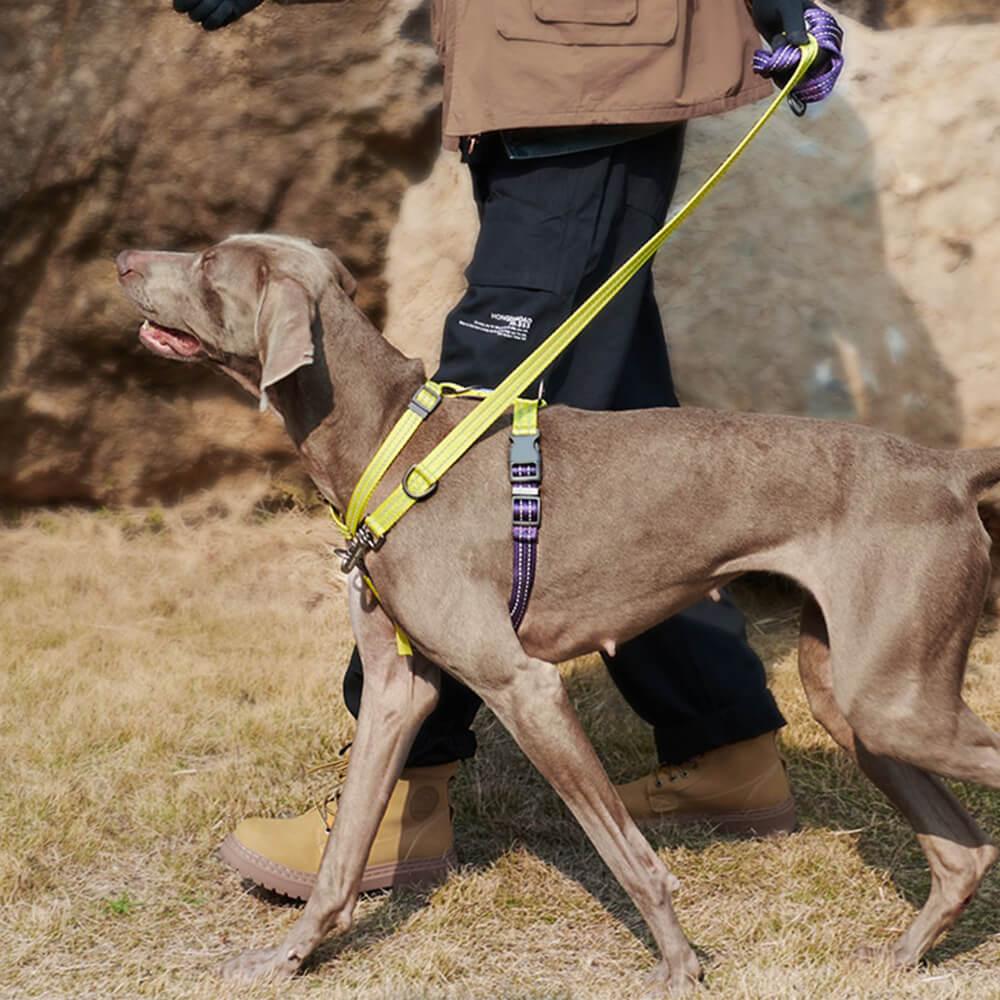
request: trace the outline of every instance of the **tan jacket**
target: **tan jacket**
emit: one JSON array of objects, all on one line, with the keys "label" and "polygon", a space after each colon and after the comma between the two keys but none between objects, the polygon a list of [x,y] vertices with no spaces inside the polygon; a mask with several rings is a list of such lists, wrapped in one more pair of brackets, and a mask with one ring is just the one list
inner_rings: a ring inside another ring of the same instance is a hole
[{"label": "tan jacket", "polygon": [[433,36],[444,66],[444,145],[454,149],[460,136],[507,128],[570,125],[669,122],[717,113],[772,94],[772,85],[752,75],[752,53],[761,44],[743,0],[433,0]]}]

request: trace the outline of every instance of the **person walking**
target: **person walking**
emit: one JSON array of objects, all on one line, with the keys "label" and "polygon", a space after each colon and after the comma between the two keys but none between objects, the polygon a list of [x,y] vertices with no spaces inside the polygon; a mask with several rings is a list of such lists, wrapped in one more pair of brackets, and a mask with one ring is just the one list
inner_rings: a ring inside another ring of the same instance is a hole
[{"label": "person walking", "polygon": [[[772,94],[772,85],[753,76],[750,65],[761,34],[773,45],[805,43],[804,0],[598,0],[433,0],[431,31],[444,68],[443,131],[445,148],[458,149],[469,169],[481,226],[462,298],[446,319],[437,380],[488,388],[495,386],[664,222],[681,168],[687,120],[732,109]],[[617,788],[638,823],[710,821],[725,832],[766,834],[795,828],[795,805],[774,736],[785,722],[767,686],[764,667],[746,640],[744,619],[725,593],[718,602],[705,600],[603,656],[607,669],[625,700],[653,729],[658,761],[651,772]],[[439,703],[419,731],[372,848],[362,890],[443,878],[454,858],[448,783],[459,763],[477,751],[471,725],[481,703],[475,694],[444,673]],[[648,264],[545,376],[545,400],[597,411],[677,406],[665,337]],[[290,819],[244,819],[223,845],[223,857],[248,879],[291,896],[308,898],[335,813],[336,794],[322,807]],[[173,7],[210,31],[224,27],[256,8],[262,0],[173,0]],[[355,649],[344,679],[344,701],[356,718],[364,684],[364,665]]]}]

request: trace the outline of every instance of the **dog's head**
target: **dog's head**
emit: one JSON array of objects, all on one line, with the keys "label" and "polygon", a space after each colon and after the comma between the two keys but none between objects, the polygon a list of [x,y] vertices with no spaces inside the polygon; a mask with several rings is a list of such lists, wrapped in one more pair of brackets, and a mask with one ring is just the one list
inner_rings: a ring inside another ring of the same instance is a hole
[{"label": "dog's head", "polygon": [[176,361],[212,361],[260,398],[262,410],[267,406],[267,388],[314,360],[313,326],[318,302],[332,287],[342,296],[353,297],[357,285],[337,256],[303,239],[273,235],[235,235],[200,253],[125,250],[116,259],[119,281],[124,291],[145,317],[138,334],[142,343],[156,354]]}]

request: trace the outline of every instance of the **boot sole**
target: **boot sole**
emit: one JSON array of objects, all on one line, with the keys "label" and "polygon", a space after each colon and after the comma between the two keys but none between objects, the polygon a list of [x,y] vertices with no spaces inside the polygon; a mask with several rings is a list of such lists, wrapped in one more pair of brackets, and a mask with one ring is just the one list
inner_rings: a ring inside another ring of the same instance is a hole
[{"label": "boot sole", "polygon": [[699,824],[711,826],[716,832],[752,837],[764,837],[792,833],[798,826],[794,799],[790,797],[784,801],[771,807],[730,813],[678,814],[665,814],[636,820],[637,825],[648,829],[687,826]]},{"label": "boot sole", "polygon": [[[282,896],[302,901],[308,900],[316,883],[316,874],[296,870],[275,862],[247,848],[230,833],[220,848],[221,859],[248,880]],[[366,892],[405,886],[428,886],[442,882],[458,863],[456,853],[452,850],[443,856],[366,866],[359,891]]]}]

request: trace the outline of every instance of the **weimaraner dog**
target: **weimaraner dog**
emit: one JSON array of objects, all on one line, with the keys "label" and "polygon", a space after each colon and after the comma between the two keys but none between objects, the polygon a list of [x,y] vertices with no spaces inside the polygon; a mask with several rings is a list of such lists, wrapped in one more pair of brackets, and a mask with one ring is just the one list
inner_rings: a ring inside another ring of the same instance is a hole
[{"label": "weimaraner dog", "polygon": [[[295,974],[326,934],[348,931],[370,845],[417,728],[436,702],[440,666],[479,694],[566,803],[647,922],[662,954],[647,995],[682,993],[700,978],[700,965],[675,916],[670,897],[677,882],[634,825],[577,720],[554,663],[626,641],[750,570],[784,574],[805,588],[799,667],[812,712],[912,824],[930,865],[932,882],[928,901],[891,951],[897,963],[914,964],[970,900],[999,853],[935,774],[1000,789],[1000,739],[963,702],[961,691],[968,650],[988,585],[990,541],[976,510],[979,494],[1000,480],[1000,450],[933,451],[857,425],[692,409],[597,413],[556,406],[541,414],[545,456],[545,510],[535,591],[519,635],[511,627],[507,604],[511,567],[507,438],[502,425],[479,443],[445,476],[434,498],[413,508],[366,563],[383,603],[369,599],[356,573],[349,580],[352,621],[366,667],[364,692],[349,774],[313,895],[280,945],[243,954],[226,963],[225,974],[246,978]],[[355,281],[332,253],[291,237],[244,235],[229,238],[202,253],[124,251],[116,260],[122,287],[145,317],[139,339],[158,356],[216,366],[278,412],[318,488],[342,512],[365,465],[424,378],[421,366],[390,347],[352,301]],[[420,429],[375,497],[376,502],[476,404],[451,398]],[[406,659],[395,651],[393,622],[405,629],[417,652]]]}]

